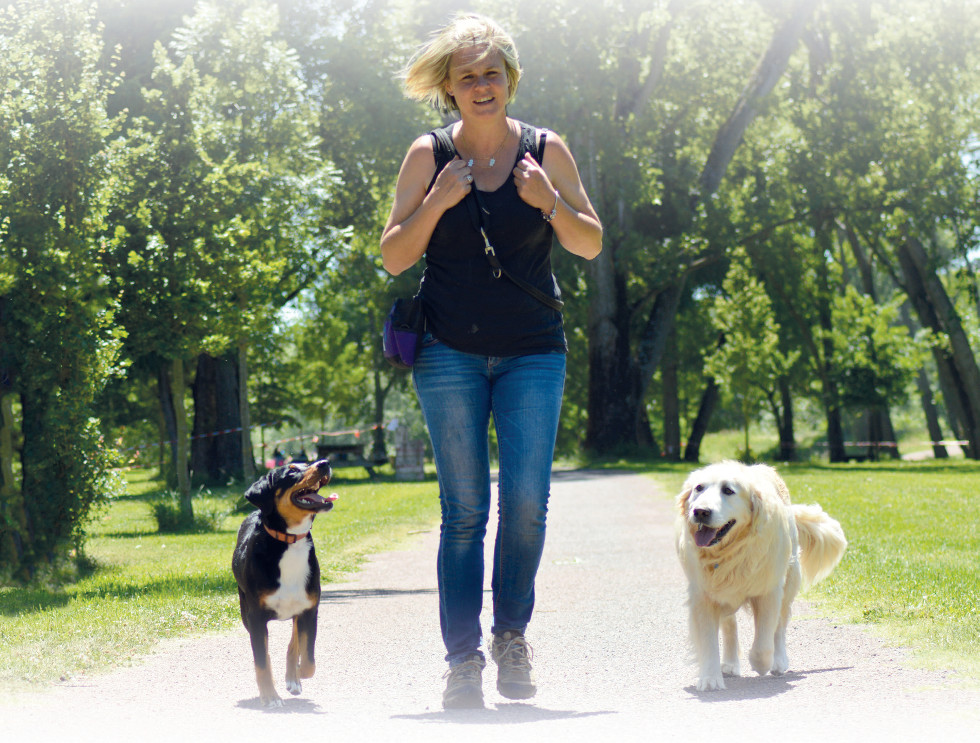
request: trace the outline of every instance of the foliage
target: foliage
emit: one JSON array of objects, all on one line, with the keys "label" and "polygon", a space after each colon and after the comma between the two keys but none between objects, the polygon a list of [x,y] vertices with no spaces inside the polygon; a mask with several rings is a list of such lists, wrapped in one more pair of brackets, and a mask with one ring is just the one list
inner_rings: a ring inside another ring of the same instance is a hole
[{"label": "foliage", "polygon": [[835,331],[832,337],[834,357],[832,367],[838,371],[842,402],[845,406],[882,409],[890,405],[899,405],[907,399],[909,387],[924,362],[921,346],[909,334],[908,328],[897,324],[899,298],[885,305],[878,304],[852,287],[847,287],[844,294],[834,298]]},{"label": "foliage", "polygon": [[[227,517],[236,510],[235,505],[209,503],[209,506],[195,508],[190,520],[188,520],[181,506],[179,493],[169,490],[149,503],[159,534],[197,534],[218,532]],[[204,496],[203,489],[197,496],[199,500]]]},{"label": "foliage", "polygon": [[743,457],[751,458],[749,443],[749,426],[752,419],[757,416],[766,400],[772,395],[776,381],[787,373],[794,361],[795,353],[788,357],[779,351],[779,325],[775,320],[769,298],[760,282],[751,275],[747,257],[743,251],[736,251],[723,284],[724,294],[715,298],[710,320],[724,340],[705,360],[705,371],[731,392],[739,402],[742,415],[745,446]]},{"label": "foliage", "polygon": [[[0,442],[0,552],[9,573],[24,551],[28,507],[57,510],[53,537],[35,559],[55,562],[82,539],[77,520],[110,488],[108,447],[149,450],[188,415],[167,410],[166,380],[200,353],[240,356],[254,418],[263,423],[333,421],[345,428],[419,417],[407,374],[387,368],[378,352],[379,326],[393,298],[416,290],[418,270],[392,279],[382,269],[376,249],[401,158],[414,138],[441,122],[441,116],[404,99],[396,73],[423,39],[460,7],[450,0],[373,0],[363,3],[280,0],[100,2],[14,0],[0,12]],[[596,418],[637,446],[651,447],[666,396],[680,400],[680,418],[689,426],[707,388],[701,356],[718,342],[708,318],[736,250],[745,250],[778,327],[776,350],[791,365],[769,391],[771,412],[792,430],[792,413],[822,407],[829,436],[845,411],[856,417],[904,401],[919,348],[892,309],[909,297],[932,345],[928,369],[953,433],[969,418],[970,367],[976,368],[980,283],[976,271],[978,177],[975,114],[980,89],[977,0],[949,0],[938,13],[927,0],[691,3],[678,0],[527,3],[479,1],[471,5],[499,19],[516,37],[525,73],[510,115],[550,128],[568,142],[605,227],[605,250],[589,264],[555,250],[570,351],[559,451],[573,456]],[[723,169],[705,173],[728,124],[748,109],[753,117]],[[910,285],[908,244],[921,246],[921,275],[936,279],[931,297]],[[657,370],[672,328],[678,380],[669,387]],[[765,53],[781,38],[789,39],[785,66],[765,67]],[[752,96],[753,86],[773,68],[779,75],[765,95]],[[784,31],[802,9],[813,6],[798,37]],[[927,321],[943,296],[950,302],[939,320]]]},{"label": "foliage", "polygon": [[[116,372],[121,333],[114,323],[116,304],[101,275],[102,245],[96,240],[106,214],[106,186],[114,176],[116,163],[105,143],[117,124],[107,113],[107,99],[115,83],[113,74],[101,70],[102,43],[88,3],[74,0],[54,2],[15,2],[0,10],[0,81],[0,171],[4,188],[0,190],[0,222],[3,226],[0,309],[4,353],[1,395],[16,395],[21,413],[20,480],[9,482],[13,463],[3,460],[0,496],[0,578],[25,580],[50,576],[81,544],[85,519],[93,507],[116,490],[110,468],[112,457],[100,436],[94,400],[110,376]],[[0,427],[12,426],[5,415]]]}]

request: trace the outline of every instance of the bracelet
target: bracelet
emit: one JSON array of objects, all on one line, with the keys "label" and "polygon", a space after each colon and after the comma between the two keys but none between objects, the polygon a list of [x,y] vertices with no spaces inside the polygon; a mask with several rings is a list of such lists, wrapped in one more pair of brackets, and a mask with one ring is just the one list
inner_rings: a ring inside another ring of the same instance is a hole
[{"label": "bracelet", "polygon": [[546,213],[542,211],[542,217],[546,222],[550,222],[556,217],[557,213],[557,209],[559,198],[559,193],[557,189],[555,189],[555,203],[550,213]]}]

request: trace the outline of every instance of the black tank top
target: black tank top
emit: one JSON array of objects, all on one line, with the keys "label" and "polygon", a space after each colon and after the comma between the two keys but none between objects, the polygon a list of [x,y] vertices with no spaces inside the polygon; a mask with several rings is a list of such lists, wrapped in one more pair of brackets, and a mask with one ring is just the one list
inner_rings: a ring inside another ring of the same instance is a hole
[{"label": "black tank top", "polygon": [[[444,213],[433,232],[425,254],[426,265],[420,289],[429,331],[439,340],[457,350],[481,355],[502,357],[536,353],[563,352],[567,349],[561,313],[544,305],[505,277],[495,278],[484,252],[484,243],[475,225],[466,201],[473,200],[471,194]],[[487,232],[501,264],[512,274],[520,277],[549,296],[560,297],[560,291],[552,273],[551,254],[554,232],[539,210],[525,203],[519,196],[511,176],[496,191],[480,191],[487,212]],[[544,147],[539,147],[538,129],[520,122],[522,136],[515,165],[529,150],[540,163]],[[458,154],[454,148],[448,153],[437,135],[432,133],[437,173]],[[452,124],[444,129],[451,135]]]}]

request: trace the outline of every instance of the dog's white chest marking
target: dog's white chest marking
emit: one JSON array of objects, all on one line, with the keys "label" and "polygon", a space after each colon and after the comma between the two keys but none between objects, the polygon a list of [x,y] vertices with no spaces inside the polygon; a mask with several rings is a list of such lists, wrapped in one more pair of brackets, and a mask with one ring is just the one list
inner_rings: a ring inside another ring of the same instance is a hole
[{"label": "dog's white chest marking", "polygon": [[291,618],[312,606],[310,598],[306,591],[306,586],[309,575],[309,555],[311,546],[308,540],[304,539],[288,547],[279,561],[280,577],[280,587],[265,599],[265,604],[269,610],[274,611],[279,619],[283,620]]}]

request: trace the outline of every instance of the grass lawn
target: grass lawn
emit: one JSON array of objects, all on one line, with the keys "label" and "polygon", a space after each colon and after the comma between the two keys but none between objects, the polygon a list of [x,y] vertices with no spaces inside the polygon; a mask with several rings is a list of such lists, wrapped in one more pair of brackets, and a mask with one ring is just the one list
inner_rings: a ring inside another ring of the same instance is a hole
[{"label": "grass lawn", "polygon": [[[871,463],[840,465],[777,465],[796,503],[817,503],[841,522],[850,545],[841,563],[829,578],[804,592],[803,598],[816,604],[819,611],[838,620],[872,625],[875,632],[892,642],[914,648],[914,657],[925,666],[954,669],[980,679],[980,527],[973,513],[980,474],[980,463],[956,459],[944,461]],[[653,475],[670,493],[677,493],[689,468],[674,464]]]},{"label": "grass lawn", "polygon": [[[129,495],[115,500],[90,526],[86,554],[96,568],[72,585],[50,589],[0,588],[0,689],[23,689],[128,662],[144,652],[158,639],[231,628],[240,623],[237,590],[229,567],[242,512],[225,517],[217,534],[157,534],[150,504],[161,485],[136,475],[130,480]],[[335,512],[317,518],[313,533],[324,582],[336,581],[357,568],[367,554],[395,545],[413,531],[430,528],[438,522],[438,492],[436,482],[400,483],[335,479],[328,489],[340,495]],[[241,488],[196,499],[195,507],[231,509],[241,497]]]}]

